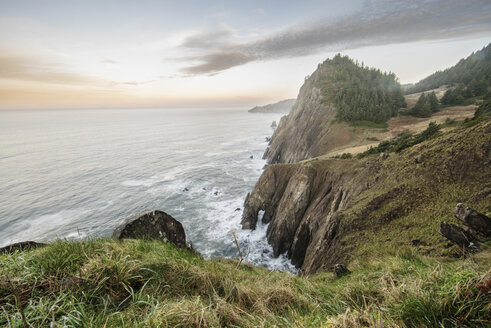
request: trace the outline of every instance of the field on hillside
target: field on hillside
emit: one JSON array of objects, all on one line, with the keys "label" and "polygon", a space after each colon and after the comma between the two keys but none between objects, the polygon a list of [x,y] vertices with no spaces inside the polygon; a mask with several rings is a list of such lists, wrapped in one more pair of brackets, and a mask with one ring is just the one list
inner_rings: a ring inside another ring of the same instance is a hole
[{"label": "field on hillside", "polygon": [[[358,154],[367,150],[371,147],[375,147],[382,141],[391,139],[404,131],[408,131],[412,133],[419,133],[426,129],[431,121],[440,124],[444,123],[448,120],[462,120],[473,116],[477,105],[468,105],[466,106],[452,106],[443,108],[438,112],[427,118],[420,118],[407,115],[399,115],[390,119],[387,123],[387,127],[383,128],[373,128],[369,126],[353,126],[347,123],[342,122],[338,122],[333,125],[329,133],[330,149],[324,156],[329,157],[340,155],[344,153]],[[421,93],[406,95],[405,98],[408,108],[414,106]],[[446,87],[441,87],[428,92],[434,91],[440,99],[447,89]]]}]

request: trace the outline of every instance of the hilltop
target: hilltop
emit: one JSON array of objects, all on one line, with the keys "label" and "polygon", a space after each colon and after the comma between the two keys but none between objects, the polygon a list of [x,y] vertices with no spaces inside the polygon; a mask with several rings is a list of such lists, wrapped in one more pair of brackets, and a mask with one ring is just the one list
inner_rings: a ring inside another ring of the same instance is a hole
[{"label": "hilltop", "polygon": [[[319,65],[312,75],[308,77],[300,90],[297,100],[290,113],[282,118],[272,137],[270,145],[263,156],[270,163],[291,163],[322,155],[344,143],[344,140],[337,140],[335,123],[340,122],[351,124],[368,124],[374,126],[383,126],[386,121],[397,114],[399,109],[405,106],[402,90],[393,73],[383,73],[379,70],[362,66],[347,57],[338,55]],[[343,135],[338,138],[345,139]]]},{"label": "hilltop", "polygon": [[480,50],[473,53],[466,58],[462,59],[455,65],[442,71],[438,71],[425,78],[407,89],[407,93],[416,93],[438,88],[445,85],[455,85],[462,84],[471,87],[474,93],[478,95],[482,95],[486,93],[488,88],[491,84],[491,44],[488,44],[487,46]]}]

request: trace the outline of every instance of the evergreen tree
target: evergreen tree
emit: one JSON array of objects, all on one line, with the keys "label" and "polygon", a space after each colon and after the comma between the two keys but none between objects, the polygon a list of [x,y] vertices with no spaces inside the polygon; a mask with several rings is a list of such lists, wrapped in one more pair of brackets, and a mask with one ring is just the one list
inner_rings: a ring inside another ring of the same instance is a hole
[{"label": "evergreen tree", "polygon": [[472,54],[466,58],[461,60],[455,65],[443,71],[438,71],[424,79],[420,81],[412,87],[407,90],[407,94],[425,91],[437,88],[444,85],[458,85],[456,84],[472,85],[471,89],[475,97],[476,96],[480,96],[486,93],[489,85],[491,85],[491,43],[484,48]]},{"label": "evergreen tree", "polygon": [[423,104],[423,105],[420,109],[418,115],[420,117],[430,117],[432,115],[432,111],[429,103],[428,101]]},{"label": "evergreen tree", "polygon": [[329,59],[319,66],[316,73],[318,86],[321,90],[323,97],[323,101],[334,105],[337,110],[337,118],[344,121],[349,121],[365,120],[379,123],[387,121],[391,117],[397,114],[399,109],[405,105],[403,93],[394,73],[383,73],[379,70],[359,65],[349,58],[338,54],[333,59]]},{"label": "evergreen tree", "polygon": [[432,92],[428,97],[427,99],[431,110],[431,112],[437,112],[439,109],[439,102],[437,97],[435,93],[436,92]]}]

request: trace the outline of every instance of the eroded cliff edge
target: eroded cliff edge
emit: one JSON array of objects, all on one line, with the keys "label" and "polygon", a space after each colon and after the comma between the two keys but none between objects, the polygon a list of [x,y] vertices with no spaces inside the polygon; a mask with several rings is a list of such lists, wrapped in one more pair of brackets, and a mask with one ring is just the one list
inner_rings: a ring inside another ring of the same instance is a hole
[{"label": "eroded cliff edge", "polygon": [[325,153],[328,149],[327,137],[336,113],[335,108],[322,102],[323,97],[319,85],[321,76],[326,73],[322,71],[322,66],[319,67],[305,82],[301,88],[298,97],[289,114],[282,117],[271,139],[271,142],[263,157],[270,163],[294,163],[309,158],[315,157]]},{"label": "eroded cliff edge", "polygon": [[246,200],[242,223],[243,227],[254,229],[257,223],[259,211],[265,211],[261,222],[268,223],[267,238],[276,255],[286,252],[294,264],[307,274],[327,269],[337,262],[347,262],[371,248],[418,244],[421,252],[444,254],[452,251],[444,248],[446,241],[437,233],[439,221],[443,218],[453,220],[448,216],[456,202],[464,202],[485,212],[491,210],[491,175],[490,168],[491,123],[487,120],[475,126],[458,128],[439,137],[409,148],[397,154],[391,154],[389,158],[371,157],[360,160],[354,159],[325,159],[317,158],[293,164],[269,165]]}]

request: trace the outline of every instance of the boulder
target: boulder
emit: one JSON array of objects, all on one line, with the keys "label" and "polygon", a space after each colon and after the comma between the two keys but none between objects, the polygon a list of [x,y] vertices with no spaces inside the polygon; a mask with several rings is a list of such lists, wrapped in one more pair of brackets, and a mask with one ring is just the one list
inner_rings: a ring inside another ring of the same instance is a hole
[{"label": "boulder", "polygon": [[169,242],[178,247],[187,248],[185,233],[182,224],[166,213],[162,211],[155,210],[153,211],[149,211],[129,217],[113,231],[112,238],[123,239],[127,238],[132,239],[157,239],[165,242]]},{"label": "boulder", "polygon": [[479,246],[475,238],[472,234],[465,230],[455,225],[445,222],[441,222],[439,233],[453,243],[461,247],[470,252],[475,252],[479,251]]},{"label": "boulder", "polygon": [[380,158],[383,160],[387,159],[389,156],[389,154],[384,152],[383,151],[380,155]]},{"label": "boulder", "polygon": [[15,252],[16,251],[22,251],[31,249],[36,248],[42,246],[46,245],[45,244],[32,241],[24,241],[16,243],[3,247],[0,248],[0,253],[8,253],[10,254]]},{"label": "boulder", "polygon": [[349,271],[344,265],[340,264],[336,264],[334,265],[334,269],[333,271],[335,276],[337,277],[341,277],[350,273],[350,269]]},{"label": "boulder", "polygon": [[491,237],[491,218],[459,202],[454,209],[454,213],[455,217],[462,221],[469,229],[471,233],[483,241],[490,237]]}]

